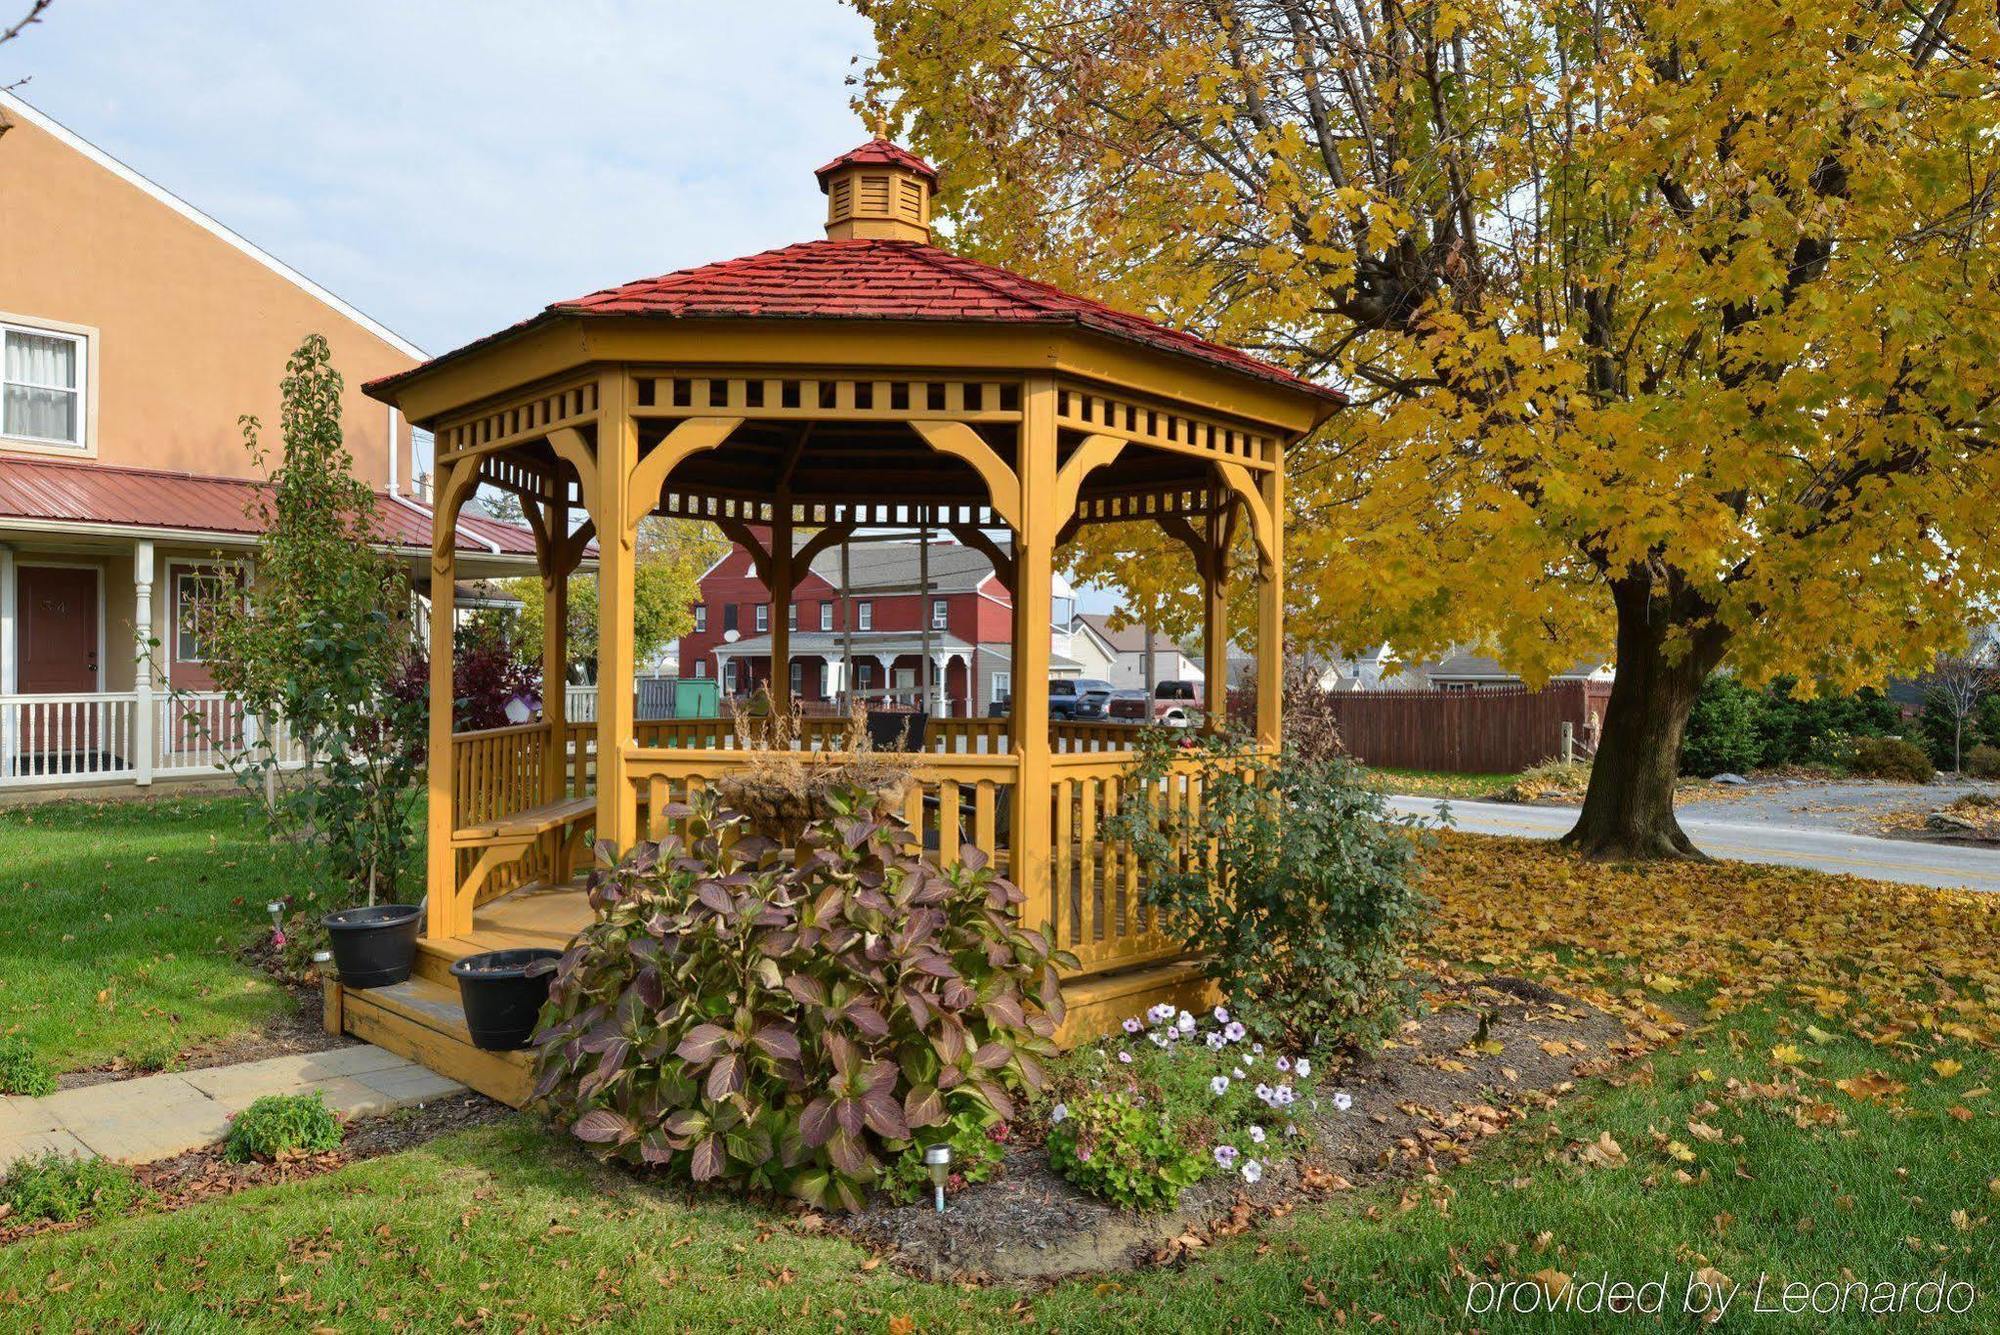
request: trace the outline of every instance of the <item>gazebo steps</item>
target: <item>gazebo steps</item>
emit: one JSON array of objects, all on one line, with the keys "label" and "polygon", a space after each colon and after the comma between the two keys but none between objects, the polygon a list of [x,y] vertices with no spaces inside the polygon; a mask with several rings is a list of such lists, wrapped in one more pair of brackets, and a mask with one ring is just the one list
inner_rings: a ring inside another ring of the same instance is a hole
[{"label": "gazebo steps", "polygon": [[415,974],[455,990],[456,985],[449,972],[450,964],[467,955],[503,949],[540,948],[562,950],[592,920],[586,895],[580,887],[536,885],[522,888],[477,909],[471,933],[442,940],[420,939]]},{"label": "gazebo steps", "polygon": [[401,984],[362,990],[343,989],[336,981],[327,981],[329,1027],[406,1057],[513,1107],[523,1106],[532,1087],[530,1051],[488,1052],[474,1046],[467,1031],[457,989],[418,975]]}]

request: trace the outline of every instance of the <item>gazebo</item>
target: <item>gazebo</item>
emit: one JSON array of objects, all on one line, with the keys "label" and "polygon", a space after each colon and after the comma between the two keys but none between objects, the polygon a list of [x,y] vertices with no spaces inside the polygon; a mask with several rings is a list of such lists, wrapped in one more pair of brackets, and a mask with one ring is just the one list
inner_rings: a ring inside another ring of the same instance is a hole
[{"label": "gazebo", "polygon": [[[637,525],[649,514],[709,521],[750,550],[772,603],[770,688],[778,709],[787,706],[791,584],[819,551],[882,527],[923,528],[983,552],[1012,596],[1012,709],[1006,717],[932,720],[909,810],[946,862],[967,842],[995,855],[1082,966],[1070,983],[1071,1035],[1094,1031],[1154,995],[1192,994],[1193,973],[1141,905],[1135,859],[1100,836],[1130,769],[1129,730],[1050,721],[1045,690],[1051,639],[1051,579],[1063,548],[1085,524],[1145,520],[1186,544],[1192,575],[1206,586],[1206,711],[1226,711],[1229,583],[1255,577],[1256,733],[1270,747],[1280,735],[1285,450],[1339,407],[1341,396],[1255,358],[940,248],[932,236],[933,168],[881,138],[820,167],[826,238],[625,284],[567,302],[366,389],[434,433],[436,531],[448,539],[460,506],[481,486],[516,494],[534,531],[547,600],[544,679],[564,679],[567,578],[595,541],[600,585],[597,718],[570,722],[561,690],[548,690],[539,722],[454,734],[450,654],[432,653],[426,931],[412,983],[331,1000],[337,1023],[519,1103],[525,1065],[466,1047],[447,968],[454,957],[503,945],[564,944],[589,914],[572,874],[586,835],[620,850],[668,828],[670,801],[748,761],[729,719],[635,719],[633,617]],[[445,539],[434,550],[429,587],[433,646],[449,645],[454,624],[454,547]]]}]

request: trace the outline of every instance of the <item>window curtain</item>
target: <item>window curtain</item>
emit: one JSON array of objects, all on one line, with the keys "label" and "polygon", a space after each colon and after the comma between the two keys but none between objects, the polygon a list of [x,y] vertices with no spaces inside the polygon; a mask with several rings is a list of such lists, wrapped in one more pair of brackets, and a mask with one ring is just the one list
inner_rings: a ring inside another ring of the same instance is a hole
[{"label": "window curtain", "polygon": [[75,340],[9,330],[5,334],[4,377],[4,433],[18,437],[74,443],[79,440],[78,345]]}]

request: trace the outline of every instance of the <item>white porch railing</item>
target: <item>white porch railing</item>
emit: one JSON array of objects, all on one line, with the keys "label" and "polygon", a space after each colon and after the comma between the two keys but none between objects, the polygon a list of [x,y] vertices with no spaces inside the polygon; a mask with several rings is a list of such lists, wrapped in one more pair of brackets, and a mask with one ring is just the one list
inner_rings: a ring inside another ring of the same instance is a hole
[{"label": "white porch railing", "polygon": [[597,718],[597,691],[595,686],[570,684],[566,688],[565,718],[571,723],[584,722],[595,722]]},{"label": "white porch railing", "polygon": [[[0,788],[116,782],[147,784],[157,777],[220,776],[228,757],[261,738],[260,721],[245,715],[240,705],[215,692],[176,695],[148,692],[0,695]],[[304,762],[303,750],[281,728],[274,740],[284,768],[296,767]]]}]

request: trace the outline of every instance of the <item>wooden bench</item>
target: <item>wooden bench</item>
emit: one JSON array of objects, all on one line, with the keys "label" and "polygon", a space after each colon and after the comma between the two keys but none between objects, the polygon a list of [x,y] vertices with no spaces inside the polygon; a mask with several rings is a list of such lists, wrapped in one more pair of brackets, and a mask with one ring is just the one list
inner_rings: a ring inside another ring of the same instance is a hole
[{"label": "wooden bench", "polygon": [[565,878],[574,858],[575,844],[597,813],[596,799],[588,795],[554,802],[455,830],[450,840],[454,849],[479,849],[479,855],[457,891],[462,902],[475,903],[477,892],[495,871],[522,859],[540,838],[553,832],[566,830],[550,873],[557,881]]}]

